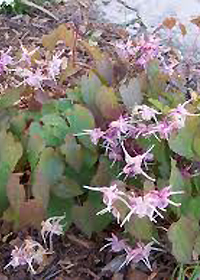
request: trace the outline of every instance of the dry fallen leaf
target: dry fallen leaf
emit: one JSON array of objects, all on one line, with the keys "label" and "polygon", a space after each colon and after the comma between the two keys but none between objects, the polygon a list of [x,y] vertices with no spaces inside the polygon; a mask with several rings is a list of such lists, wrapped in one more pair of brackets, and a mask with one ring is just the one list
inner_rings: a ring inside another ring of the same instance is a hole
[{"label": "dry fallen leaf", "polygon": [[50,33],[51,34],[45,35],[43,36],[42,41],[43,46],[49,50],[52,51],[54,50],[56,45],[58,41],[63,41],[65,45],[71,49],[72,50],[74,45],[75,35],[75,33],[73,27],[69,24],[64,24],[66,23],[59,25],[58,28],[57,28]]},{"label": "dry fallen leaf", "polygon": [[187,31],[185,25],[181,23],[179,23],[179,27],[181,31],[181,33],[184,37],[187,33]]},{"label": "dry fallen leaf", "polygon": [[164,24],[162,25],[169,29],[172,29],[176,24],[176,19],[173,17],[169,17],[165,18],[165,19],[162,24]]},{"label": "dry fallen leaf", "polygon": [[197,17],[191,20],[192,23],[196,25],[200,28],[200,16]]}]

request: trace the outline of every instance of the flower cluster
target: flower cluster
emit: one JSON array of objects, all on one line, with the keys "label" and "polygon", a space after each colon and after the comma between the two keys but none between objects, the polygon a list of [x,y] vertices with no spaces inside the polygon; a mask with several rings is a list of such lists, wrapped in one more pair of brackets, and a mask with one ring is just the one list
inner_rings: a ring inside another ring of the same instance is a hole
[{"label": "flower cluster", "polygon": [[31,239],[26,239],[20,248],[16,247],[12,250],[11,255],[12,258],[11,261],[7,264],[5,268],[7,268],[10,266],[14,267],[21,266],[28,264],[28,266],[30,270],[34,275],[36,272],[33,267],[33,263],[38,265],[42,263],[45,255],[47,254],[47,250],[44,249],[40,243]]},{"label": "flower cluster", "polygon": [[121,41],[116,43],[116,50],[119,56],[125,59],[134,60],[136,64],[137,65],[142,66],[140,67],[145,68],[149,61],[157,57],[158,57],[159,52],[161,47],[159,45],[160,41],[159,38],[152,35],[146,37],[143,33],[140,37],[135,39],[135,41],[134,41],[130,39],[125,43]]},{"label": "flower cluster", "polygon": [[187,117],[195,116],[199,116],[199,114],[190,113],[185,107],[192,101],[190,100],[178,105],[175,109],[170,110],[168,114],[159,120],[158,117],[162,115],[162,113],[146,105],[136,105],[133,109],[131,116],[120,116],[119,119],[110,123],[107,130],[103,131],[99,128],[95,128],[90,130],[84,130],[84,132],[75,135],[89,135],[93,144],[96,145],[101,141],[102,145],[105,149],[106,153],[113,164],[117,161],[125,161],[125,166],[118,176],[125,175],[125,179],[128,177],[133,177],[137,175],[143,175],[147,180],[155,181],[155,179],[148,175],[144,169],[148,169],[147,162],[153,160],[153,156],[151,152],[155,146],[151,146],[147,151],[142,154],[135,153],[135,157],[129,154],[133,151],[126,149],[126,140],[131,139],[135,140],[141,137],[147,138],[153,135],[160,141],[160,139],[169,139],[170,135],[175,132],[184,127]]},{"label": "flower cluster", "polygon": [[[30,51],[21,44],[21,56],[18,60],[14,59],[11,55],[11,47],[5,52],[1,51],[0,58],[0,75],[7,74],[11,73],[15,82],[15,86],[27,85],[35,89],[42,89],[46,84],[47,86],[49,81],[56,83],[56,79],[61,73],[61,71],[67,67],[66,61],[68,58],[64,55],[64,50],[56,52],[51,57],[47,56],[38,60],[34,57],[40,57],[39,47],[36,48]],[[6,79],[6,75],[4,75],[5,81]]]},{"label": "flower cluster", "polygon": [[111,246],[111,251],[114,252],[118,252],[125,251],[126,256],[125,257],[125,261],[120,265],[119,270],[125,265],[127,265],[132,262],[132,263],[136,264],[140,262],[141,261],[143,261],[146,266],[147,266],[150,271],[151,269],[151,265],[149,261],[149,257],[152,250],[157,251],[163,251],[162,249],[151,246],[155,243],[152,241],[145,245],[144,243],[140,242],[137,243],[135,248],[130,247],[126,242],[126,241],[122,239],[120,241],[118,238],[115,234],[112,233],[112,237],[105,240],[109,241],[106,245],[101,248],[101,250],[105,249],[107,247]]},{"label": "flower cluster", "polygon": [[65,216],[61,216],[59,217],[54,217],[50,218],[45,221],[43,221],[41,225],[42,227],[41,231],[41,235],[45,245],[46,245],[47,248],[47,238],[49,237],[50,246],[50,250],[44,248],[39,242],[35,241],[31,238],[25,239],[22,245],[18,248],[17,246],[12,250],[11,255],[11,261],[4,267],[7,268],[10,266],[15,267],[13,268],[20,266],[28,265],[29,269],[30,269],[31,273],[35,274],[36,272],[34,268],[34,264],[38,264],[38,265],[42,264],[46,255],[54,253],[53,252],[53,243],[52,241],[53,235],[61,235],[64,233],[63,229],[63,225],[59,223],[65,218]]},{"label": "flower cluster", "polygon": [[116,206],[116,202],[119,201],[123,202],[126,206],[128,210],[128,214],[125,217],[121,223],[122,227],[126,222],[130,221],[131,215],[136,215],[140,218],[147,216],[151,221],[156,222],[156,217],[164,218],[163,215],[158,211],[166,211],[166,209],[170,204],[178,207],[182,204],[173,202],[168,198],[172,195],[178,194],[182,194],[182,191],[172,191],[170,186],[164,188],[160,190],[153,190],[142,196],[136,196],[134,192],[128,194],[124,191],[119,190],[116,184],[109,187],[96,187],[84,186],[84,188],[95,191],[100,191],[103,195],[103,202],[106,206],[106,208],[97,213],[97,215],[102,214],[100,215],[110,212],[117,218],[118,224],[121,219],[120,210],[118,210]]}]

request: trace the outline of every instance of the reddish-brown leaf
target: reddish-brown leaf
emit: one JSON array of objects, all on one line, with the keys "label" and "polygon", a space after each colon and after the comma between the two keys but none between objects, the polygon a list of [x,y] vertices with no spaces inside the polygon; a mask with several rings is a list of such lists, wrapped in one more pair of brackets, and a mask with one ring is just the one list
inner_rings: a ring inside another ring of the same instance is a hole
[{"label": "reddish-brown leaf", "polygon": [[45,211],[41,201],[37,201],[36,199],[32,199],[22,203],[19,210],[19,227],[21,228],[25,226],[29,225],[33,226],[40,229],[41,223],[45,218]]},{"label": "reddish-brown leaf", "polygon": [[10,205],[14,210],[19,211],[19,208],[21,204],[25,201],[25,193],[24,186],[19,183],[20,176],[23,175],[20,173],[12,173],[10,177],[7,186],[7,194],[9,201]]},{"label": "reddish-brown leaf", "polygon": [[176,24],[176,19],[173,17],[169,17],[165,18],[165,19],[162,24],[163,24],[163,26],[169,29],[172,29]]},{"label": "reddish-brown leaf", "polygon": [[63,41],[67,47],[73,48],[74,44],[75,37],[74,30],[70,25],[64,24],[62,24],[59,26],[49,34],[48,35],[44,35],[42,39],[42,43],[44,47],[51,51],[53,51],[58,41]]},{"label": "reddish-brown leaf", "polygon": [[197,17],[191,20],[192,23],[196,25],[200,28],[200,16]]},{"label": "reddish-brown leaf", "polygon": [[180,23],[179,22],[179,27],[183,36],[185,36],[187,34],[187,30],[184,24]]}]

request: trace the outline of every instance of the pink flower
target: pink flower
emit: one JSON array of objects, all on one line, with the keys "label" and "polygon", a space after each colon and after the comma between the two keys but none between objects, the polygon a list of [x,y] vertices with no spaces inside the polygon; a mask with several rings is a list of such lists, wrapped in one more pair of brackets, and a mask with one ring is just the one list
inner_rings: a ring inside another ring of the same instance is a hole
[{"label": "pink flower", "polygon": [[141,35],[141,36],[136,42],[137,46],[135,48],[136,63],[144,68],[146,68],[147,63],[151,60],[157,57],[159,53],[159,39],[154,36],[150,36],[146,38],[145,39],[145,35]]},{"label": "pink flower", "polygon": [[177,108],[171,110],[171,113],[168,115],[172,117],[172,119],[173,125],[175,129],[180,129],[184,127],[185,125],[186,117],[189,116],[199,116],[200,114],[194,114],[187,111],[188,110],[184,107],[192,101],[190,100],[187,101],[182,104],[179,104],[177,107]]},{"label": "pink flower", "polygon": [[42,85],[42,83],[45,78],[41,71],[42,70],[37,69],[35,73],[32,72],[28,70],[27,75],[25,78],[25,83],[29,84],[28,85],[37,89],[42,88],[41,83]]},{"label": "pink flower", "polygon": [[118,200],[122,201],[123,202],[127,205],[128,205],[123,196],[125,196],[125,193],[119,190],[116,184],[115,184],[108,187],[96,187],[84,186],[84,188],[95,191],[99,191],[103,193],[103,202],[106,206],[107,207],[97,213],[97,215],[101,215],[106,213],[109,212],[114,212],[115,216],[119,214],[119,213],[113,204]]},{"label": "pink flower", "polygon": [[12,258],[11,261],[4,267],[6,268],[10,266],[16,267],[22,265],[22,266],[28,264],[28,266],[32,273],[35,274],[36,272],[33,267],[33,265],[34,263],[39,265],[40,264],[43,262],[43,259],[47,252],[41,245],[41,244],[31,239],[26,239],[20,248],[16,247],[12,250],[11,254]]},{"label": "pink flower", "polygon": [[178,203],[175,203],[168,198],[172,195],[177,194],[182,194],[185,192],[181,191],[174,191],[176,192],[171,191],[171,186],[168,186],[159,191],[155,190],[151,191],[145,195],[143,196],[138,196],[136,197],[134,193],[128,196],[128,202],[130,211],[129,212],[122,222],[121,225],[122,227],[128,220],[129,222],[132,215],[136,215],[140,218],[142,218],[146,216],[152,221],[157,222],[155,218],[158,216],[162,218],[164,218],[162,214],[158,211],[158,209],[164,211],[165,211],[169,204],[179,207],[182,204]]},{"label": "pink flower", "polygon": [[163,210],[168,207],[169,204],[173,205],[177,207],[181,206],[181,203],[176,203],[170,200],[169,197],[172,195],[178,194],[182,194],[185,192],[181,191],[171,191],[171,186],[169,186],[159,190],[161,191],[154,190],[148,193],[146,196],[151,201],[152,205],[153,205],[161,210]]},{"label": "pink flower", "polygon": [[129,122],[129,118],[121,116],[120,116],[118,120],[114,121],[111,122],[109,126],[111,128],[115,128],[121,133],[126,134],[128,131],[130,127]]},{"label": "pink flower", "polygon": [[64,228],[63,230],[64,225],[60,222],[65,218],[65,214],[64,216],[52,217],[41,223],[42,227],[41,231],[41,235],[44,242],[46,245],[46,240],[49,236],[50,247],[50,251],[53,251],[53,240],[52,242],[53,235],[58,235],[56,236],[63,235],[64,233]]},{"label": "pink flower", "polygon": [[84,132],[80,133],[74,134],[74,136],[89,135],[92,143],[95,145],[97,145],[99,141],[104,135],[105,133],[99,128],[95,128],[93,129],[86,129],[82,131]]},{"label": "pink flower", "polygon": [[[174,129],[174,126],[172,122],[169,122],[165,120],[162,121],[157,124],[157,125],[149,127],[149,131],[143,134],[144,137],[153,134],[159,141],[160,139],[158,138],[169,140],[171,134]],[[158,132],[159,138],[157,135]]]},{"label": "pink flower", "polygon": [[144,243],[137,243],[137,244],[136,248],[132,249],[131,247],[126,247],[126,258],[124,262],[120,267],[120,270],[124,265],[128,265],[131,262],[135,263],[135,264],[141,261],[143,261],[146,266],[147,266],[149,270],[152,270],[151,265],[149,261],[149,257],[152,250],[158,251],[162,251],[162,250],[158,248],[152,247],[152,244],[154,244],[154,242],[151,242],[145,245]]},{"label": "pink flower", "polygon": [[6,70],[8,65],[13,63],[13,58],[8,54],[11,50],[11,46],[6,52],[2,52],[1,50],[0,63],[0,74],[1,76],[2,72]]},{"label": "pink flower", "polygon": [[157,120],[156,115],[159,115],[163,113],[159,112],[152,108],[148,106],[143,104],[144,105],[136,105],[134,108],[132,114],[134,118],[135,115],[139,115],[142,120],[147,121],[151,121],[149,120],[154,119],[157,124]]},{"label": "pink flower", "polygon": [[53,79],[54,81],[56,77],[56,76],[60,74],[61,69],[62,59],[58,57],[62,54],[61,52],[61,54],[53,56],[53,58],[51,62],[50,60],[48,67],[48,71],[49,77]]},{"label": "pink flower", "polygon": [[23,61],[30,65],[31,63],[31,58],[39,48],[40,47],[38,47],[31,51],[29,52],[21,43],[22,54],[21,58],[18,62],[19,64],[22,60]]},{"label": "pink flower", "polygon": [[124,240],[123,239],[119,240],[117,236],[113,233],[112,234],[112,238],[106,238],[107,242],[108,241],[110,242],[108,243],[101,248],[100,251],[101,251],[108,247],[109,246],[111,246],[111,251],[114,252],[119,252],[123,250],[125,250],[126,246],[127,246]]},{"label": "pink flower", "polygon": [[125,155],[125,160],[126,164],[124,168],[123,167],[123,172],[120,173],[119,176],[123,173],[126,174],[126,178],[128,176],[133,176],[141,174],[148,179],[152,181],[155,181],[155,179],[151,178],[147,173],[146,174],[142,168],[142,164],[146,165],[145,159],[150,151],[155,147],[153,146],[144,153],[145,154],[134,156],[136,157],[131,157],[126,150],[124,146],[123,141],[121,145]]},{"label": "pink flower", "polygon": [[147,196],[138,196],[137,198],[133,192],[132,194],[128,196],[129,212],[126,216],[122,222],[120,226],[122,227],[127,221],[129,222],[132,215],[136,215],[140,218],[142,218],[146,216],[148,216],[150,220],[156,222],[155,218],[154,217],[154,212],[155,212],[160,216],[163,218],[163,216],[157,211],[155,206],[152,203],[150,199],[149,200]]}]

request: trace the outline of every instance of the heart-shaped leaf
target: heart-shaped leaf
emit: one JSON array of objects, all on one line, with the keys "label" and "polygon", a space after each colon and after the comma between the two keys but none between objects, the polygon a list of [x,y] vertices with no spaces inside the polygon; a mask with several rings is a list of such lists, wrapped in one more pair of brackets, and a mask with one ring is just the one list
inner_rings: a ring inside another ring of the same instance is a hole
[{"label": "heart-shaped leaf", "polygon": [[172,244],[172,252],[178,262],[183,263],[189,263],[192,259],[192,255],[194,243],[199,230],[198,220],[182,216],[179,220],[171,225],[168,231],[168,237]]},{"label": "heart-shaped leaf", "polygon": [[111,215],[107,214],[101,216],[101,215],[97,216],[96,213],[101,210],[104,206],[102,203],[100,195],[94,193],[90,193],[88,200],[82,205],[84,206],[74,206],[73,209],[73,220],[77,227],[89,237],[91,237],[92,232],[98,232],[106,228],[106,227],[111,221]]}]

